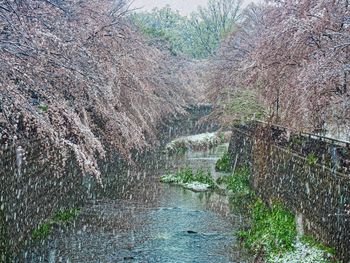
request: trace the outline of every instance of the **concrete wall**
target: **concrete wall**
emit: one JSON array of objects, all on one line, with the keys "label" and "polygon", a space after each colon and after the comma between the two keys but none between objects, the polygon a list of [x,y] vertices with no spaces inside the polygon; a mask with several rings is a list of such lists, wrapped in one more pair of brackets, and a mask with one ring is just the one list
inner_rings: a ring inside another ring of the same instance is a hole
[{"label": "concrete wall", "polygon": [[[336,249],[338,256],[345,262],[350,262],[350,217],[347,213],[346,205],[350,203],[350,174],[339,173],[331,167],[312,163],[299,153],[293,152],[292,147],[283,147],[289,145],[284,143],[273,135],[271,127],[264,127],[254,124],[247,126],[242,125],[234,127],[229,149],[232,165],[236,162],[236,166],[249,165],[252,171],[251,183],[259,195],[267,202],[271,200],[279,200],[296,213],[302,215],[304,231],[315,235],[322,242]],[[312,143],[307,146],[318,148],[317,139]],[[288,138],[293,138],[290,133]]]}]

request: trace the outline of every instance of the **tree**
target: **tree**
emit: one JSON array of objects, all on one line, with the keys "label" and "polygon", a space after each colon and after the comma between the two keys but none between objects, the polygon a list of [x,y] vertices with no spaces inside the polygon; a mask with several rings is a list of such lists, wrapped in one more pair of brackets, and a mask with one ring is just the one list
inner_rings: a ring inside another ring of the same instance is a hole
[{"label": "tree", "polygon": [[207,7],[199,7],[198,12],[192,13],[191,17],[190,22],[193,27],[193,31],[194,37],[197,41],[193,42],[195,46],[197,44],[204,48],[202,56],[208,56],[212,54],[216,50],[219,45],[220,41],[232,31],[234,27],[240,16],[241,0],[209,0]]},{"label": "tree", "polygon": [[155,9],[150,12],[135,13],[131,16],[131,20],[140,28],[142,32],[156,39],[169,43],[171,52],[175,55],[184,54],[194,58],[205,58],[213,54],[219,46],[220,40],[232,31],[237,20],[238,22],[241,0],[209,0],[207,8],[199,8],[197,12],[193,12],[189,18],[181,15],[177,12],[171,10],[169,6],[159,9]]},{"label": "tree", "polygon": [[225,89],[231,94],[240,89],[255,89],[260,102],[265,106],[268,118],[272,121],[297,128],[311,131],[315,129],[338,127],[349,127],[350,118],[349,69],[350,41],[349,2],[345,0],[320,1],[316,0],[272,1],[268,4],[258,5],[252,5],[243,12],[242,20],[237,26],[235,31],[223,43],[220,51],[213,64],[211,87],[218,87],[221,92],[211,92],[218,95]]}]

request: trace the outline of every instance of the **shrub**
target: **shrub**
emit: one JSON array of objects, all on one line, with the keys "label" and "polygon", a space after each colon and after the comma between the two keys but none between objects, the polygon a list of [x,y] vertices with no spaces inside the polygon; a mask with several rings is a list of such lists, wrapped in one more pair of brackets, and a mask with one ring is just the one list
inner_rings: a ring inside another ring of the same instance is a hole
[{"label": "shrub", "polygon": [[215,167],[216,171],[229,172],[231,171],[230,158],[229,154],[226,152],[216,163]]},{"label": "shrub", "polygon": [[161,177],[161,182],[166,183],[188,183],[197,182],[205,184],[207,184],[212,187],[216,186],[215,185],[215,184],[210,173],[211,172],[206,172],[200,169],[195,172],[190,168],[188,167],[184,167],[186,168],[182,168],[179,170],[174,174],[167,174]]},{"label": "shrub", "polygon": [[280,204],[279,203],[273,204],[271,208],[269,208],[264,204],[262,200],[258,199],[253,206],[252,215],[252,224],[250,229],[238,232],[243,241],[243,245],[250,249],[256,253],[275,254],[282,253],[293,249],[293,245],[297,235],[296,226],[294,220],[294,215]]}]

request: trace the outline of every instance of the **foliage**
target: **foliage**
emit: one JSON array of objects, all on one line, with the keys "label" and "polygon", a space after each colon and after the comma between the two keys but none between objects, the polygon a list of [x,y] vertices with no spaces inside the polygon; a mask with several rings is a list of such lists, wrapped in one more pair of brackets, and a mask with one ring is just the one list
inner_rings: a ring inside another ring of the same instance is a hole
[{"label": "foliage", "polygon": [[173,55],[178,55],[184,51],[184,40],[181,32],[186,26],[186,18],[181,16],[177,11],[174,11],[168,6],[160,9],[156,8],[149,12],[133,13],[130,17],[131,21],[137,26],[139,27],[142,33],[147,35],[160,41],[168,42],[170,45],[169,49]]},{"label": "foliage", "polygon": [[255,202],[256,198],[254,190],[250,187],[249,178],[250,173],[248,167],[240,167],[235,170],[230,176],[222,176],[217,179],[217,184],[225,184],[227,189],[230,194],[229,198],[231,209],[240,213],[245,214],[250,214],[250,206]]},{"label": "foliage", "polygon": [[262,251],[266,255],[282,253],[293,249],[293,245],[297,235],[295,223],[293,214],[287,210],[280,204],[273,204],[270,209],[259,198],[255,203],[252,209],[252,223],[250,229],[241,231],[238,234],[242,239],[245,246],[255,252],[260,254]]},{"label": "foliage", "polygon": [[335,253],[335,250],[333,248],[326,246],[318,241],[313,237],[308,235],[304,235],[301,237],[301,241],[306,244],[312,247],[314,247],[324,251],[328,253],[333,254]]},{"label": "foliage", "polygon": [[192,13],[190,17],[182,16],[176,11],[171,10],[169,6],[160,9],[156,8],[149,12],[141,12],[132,14],[130,17],[134,24],[140,28],[141,32],[151,37],[170,43],[169,48],[173,55],[185,54],[195,58],[204,58],[213,54],[218,47],[221,39],[229,34],[233,29],[239,17],[241,1],[237,0],[209,0],[207,8],[200,7],[197,12]]},{"label": "foliage", "polygon": [[261,119],[263,118],[265,114],[265,110],[263,106],[258,102],[255,92],[251,90],[241,90],[236,93],[233,98],[226,107],[228,113],[233,117],[231,118],[235,118],[247,121],[253,119]]},{"label": "foliage", "polygon": [[48,105],[43,103],[42,103],[38,105],[38,108],[43,112],[47,112],[48,110]]},{"label": "foliage", "polygon": [[306,160],[309,165],[315,165],[318,161],[318,157],[314,154],[316,153],[311,152],[313,153],[309,153],[306,157]]},{"label": "foliage", "polygon": [[209,0],[206,7],[199,7],[198,12],[192,13],[189,21],[193,29],[193,39],[191,39],[192,44],[197,50],[195,57],[206,57],[212,55],[220,45],[220,41],[223,39],[233,31],[236,23],[240,16],[241,0]]},{"label": "foliage", "polygon": [[199,182],[201,183],[210,185],[212,187],[216,186],[210,173],[211,172],[205,172],[202,170],[197,170],[197,171],[194,176],[194,181]]},{"label": "foliage", "polygon": [[55,213],[53,217],[52,216],[53,221],[57,222],[61,221],[64,222],[69,221],[73,219],[79,214],[80,210],[79,208],[71,208],[67,209],[61,210]]},{"label": "foliage", "polygon": [[225,152],[223,156],[217,161],[215,167],[216,171],[230,172],[231,170],[230,157],[228,152]]},{"label": "foliage", "polygon": [[33,240],[41,240],[46,238],[50,235],[52,228],[54,224],[66,224],[75,219],[78,215],[81,209],[77,208],[69,208],[67,209],[62,209],[56,212],[51,218],[40,224],[33,230],[32,231],[31,235]]},{"label": "foliage", "polygon": [[32,238],[35,240],[40,240],[44,239],[48,237],[51,231],[51,224],[46,222],[41,224],[36,228],[32,231]]},{"label": "foliage", "polygon": [[161,182],[166,183],[182,183],[186,184],[187,183],[198,182],[200,183],[209,185],[209,186],[214,188],[215,184],[210,173],[211,172],[204,172],[204,171],[200,169],[195,172],[189,167],[179,169],[175,174],[167,174],[161,177]]},{"label": "foliage", "polygon": [[252,191],[250,187],[249,180],[249,169],[246,167],[242,167],[237,169],[236,170],[231,176],[225,177],[224,176],[225,180],[224,181],[227,186],[227,189],[232,191],[234,193],[249,193]]}]

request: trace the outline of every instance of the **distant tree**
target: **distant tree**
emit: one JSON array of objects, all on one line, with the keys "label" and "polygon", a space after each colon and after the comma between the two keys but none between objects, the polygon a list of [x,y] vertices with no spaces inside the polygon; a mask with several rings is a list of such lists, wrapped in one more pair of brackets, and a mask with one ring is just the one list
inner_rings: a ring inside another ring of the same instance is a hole
[{"label": "distant tree", "polygon": [[144,33],[161,41],[163,40],[169,43],[171,52],[175,55],[180,54],[185,54],[195,58],[204,58],[209,56],[217,50],[221,40],[231,32],[239,18],[241,0],[209,0],[207,8],[199,8],[197,12],[193,12],[190,17],[182,16],[176,11],[174,11],[168,6],[160,9],[156,8],[149,12],[143,12],[131,14],[131,19],[140,29]]},{"label": "distant tree", "polygon": [[211,73],[211,94],[220,97],[217,101],[222,102],[222,94],[232,99],[237,91],[244,89],[254,90],[260,103],[265,106],[266,117],[273,122],[311,131],[315,129],[342,127],[349,127],[350,119],[350,76],[350,69],[349,65],[350,57],[350,22],[349,18],[350,6],[349,1],[345,0],[278,0],[259,5],[251,5],[243,12],[241,20],[236,27],[233,33],[221,44],[221,48],[212,64]]},{"label": "distant tree", "polygon": [[230,33],[233,29],[240,16],[241,0],[209,0],[207,7],[199,7],[197,12],[191,13],[190,23],[193,28],[192,34],[194,35],[194,39],[193,44],[201,47],[200,51],[198,55],[201,56],[208,56],[212,54],[216,50],[219,45],[220,41]]},{"label": "distant tree", "polygon": [[169,48],[172,54],[176,55],[184,52],[184,45],[183,41],[182,30],[186,24],[186,18],[181,16],[178,11],[173,11],[168,5],[163,8],[156,8],[149,12],[133,13],[130,17],[133,23],[140,28],[141,32],[159,41],[164,41],[168,42],[170,46]]}]

